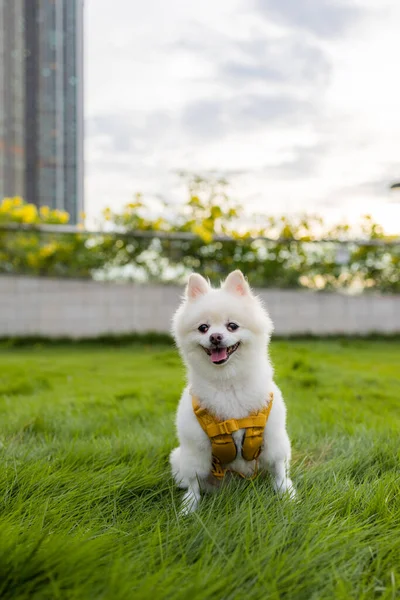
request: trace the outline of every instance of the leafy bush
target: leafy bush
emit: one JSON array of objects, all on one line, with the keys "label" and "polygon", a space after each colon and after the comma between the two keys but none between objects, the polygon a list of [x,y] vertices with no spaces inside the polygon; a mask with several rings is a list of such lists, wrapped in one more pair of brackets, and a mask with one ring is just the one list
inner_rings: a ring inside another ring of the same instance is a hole
[{"label": "leafy bush", "polygon": [[[49,233],[35,230],[35,225],[64,224],[69,220],[66,213],[43,207],[39,210],[17,198],[4,200],[0,206],[0,224],[20,223],[32,227],[29,231],[0,231],[0,271],[73,276],[119,277],[169,282],[182,281],[191,270],[197,270],[216,282],[236,267],[243,270],[255,286],[289,288],[304,287],[312,289],[377,289],[387,292],[399,291],[400,245],[390,245],[381,227],[368,216],[364,217],[357,232],[345,223],[328,229],[321,218],[316,216],[279,217],[255,216],[249,218],[241,206],[233,203],[226,194],[226,182],[219,180],[207,181],[194,176],[189,183],[189,194],[186,202],[175,207],[163,203],[149,207],[139,195],[119,213],[106,208],[100,225],[102,232]],[[361,242],[354,243],[356,233]],[[345,242],[326,241],[321,238]]]},{"label": "leafy bush", "polygon": [[[68,223],[70,217],[66,211],[54,210],[44,205],[38,210],[35,205],[26,203],[22,199],[18,198],[5,198],[0,205],[0,272],[7,273],[24,273],[49,275],[90,276],[93,269],[101,267],[103,263],[103,258],[88,242],[88,235],[82,232],[73,234],[65,233],[40,232],[34,227],[45,225],[64,225]],[[1,230],[1,225],[12,225],[21,227],[15,229]],[[29,226],[29,229],[24,229],[20,226]]]}]

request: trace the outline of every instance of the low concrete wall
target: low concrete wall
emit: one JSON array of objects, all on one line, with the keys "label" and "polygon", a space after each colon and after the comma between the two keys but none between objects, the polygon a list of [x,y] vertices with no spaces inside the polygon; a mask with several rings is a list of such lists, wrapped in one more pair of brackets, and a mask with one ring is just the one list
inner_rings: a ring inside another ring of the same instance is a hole
[{"label": "low concrete wall", "polygon": [[[106,283],[82,280],[69,280],[26,277],[0,276],[0,337],[37,335],[53,337],[67,336],[72,338],[93,337],[102,334],[116,334],[151,331],[168,332],[172,316],[178,305],[182,289],[168,286]],[[259,291],[267,306],[275,325],[275,333],[284,335],[310,333],[318,335],[337,334],[400,333],[400,295],[386,295],[370,294],[354,297],[333,293],[317,293],[305,291],[286,291],[269,289]]]}]

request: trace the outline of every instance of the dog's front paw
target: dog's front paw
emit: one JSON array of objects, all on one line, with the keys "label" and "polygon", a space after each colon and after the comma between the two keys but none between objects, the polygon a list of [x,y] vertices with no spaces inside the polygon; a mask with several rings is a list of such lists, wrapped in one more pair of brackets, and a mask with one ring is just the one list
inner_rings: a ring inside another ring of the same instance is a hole
[{"label": "dog's front paw", "polygon": [[287,478],[283,480],[274,483],[274,489],[281,497],[285,497],[291,500],[295,500],[297,495],[296,491],[291,480],[292,479]]},{"label": "dog's front paw", "polygon": [[296,490],[293,485],[291,481],[287,488],[285,492],[285,494],[289,499],[293,501],[297,499],[297,494]]},{"label": "dog's front paw", "polygon": [[179,514],[182,516],[186,516],[192,514],[196,510],[198,506],[200,501],[200,497],[195,494],[189,489],[185,494],[182,501],[181,509]]}]

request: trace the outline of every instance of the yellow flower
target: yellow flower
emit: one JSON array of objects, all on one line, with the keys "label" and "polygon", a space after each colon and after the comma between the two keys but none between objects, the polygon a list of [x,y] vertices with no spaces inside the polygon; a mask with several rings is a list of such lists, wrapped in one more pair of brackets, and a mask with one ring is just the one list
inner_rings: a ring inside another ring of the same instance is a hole
[{"label": "yellow flower", "polygon": [[233,239],[238,240],[245,240],[251,237],[251,232],[246,232],[231,231],[230,234]]},{"label": "yellow flower", "polygon": [[35,205],[31,204],[27,204],[22,210],[24,210],[24,221],[27,223],[33,223],[36,221],[37,217],[37,209]]},{"label": "yellow flower", "polygon": [[13,207],[13,202],[11,198],[4,198],[3,200],[0,209],[1,207],[2,212],[6,212],[10,211]]},{"label": "yellow flower", "polygon": [[132,210],[143,207],[141,202],[136,202],[134,203],[128,203],[126,206],[127,209]]},{"label": "yellow flower", "polygon": [[54,242],[50,242],[41,248],[39,253],[41,258],[46,258],[54,254],[57,250],[57,244]]},{"label": "yellow flower", "polygon": [[16,208],[17,207],[21,206],[24,202],[22,198],[20,197],[15,197],[11,200],[13,200],[13,204]]},{"label": "yellow flower", "polygon": [[213,237],[212,233],[204,227],[200,225],[196,225],[192,227],[192,232],[200,237],[204,242],[209,243],[212,241]]},{"label": "yellow flower", "polygon": [[37,220],[38,213],[35,205],[31,204],[27,204],[18,208],[14,211],[14,215],[23,223],[30,224],[35,223]]},{"label": "yellow flower", "polygon": [[43,219],[47,219],[49,217],[50,213],[50,208],[47,206],[43,206],[41,207],[40,208],[40,215]]},{"label": "yellow flower", "polygon": [[68,213],[65,211],[58,211],[57,218],[58,216],[59,221],[61,224],[65,224],[68,223],[69,219],[70,218]]},{"label": "yellow flower", "polygon": [[156,231],[162,229],[163,226],[165,222],[162,218],[157,218],[152,224],[152,229],[154,229]]}]

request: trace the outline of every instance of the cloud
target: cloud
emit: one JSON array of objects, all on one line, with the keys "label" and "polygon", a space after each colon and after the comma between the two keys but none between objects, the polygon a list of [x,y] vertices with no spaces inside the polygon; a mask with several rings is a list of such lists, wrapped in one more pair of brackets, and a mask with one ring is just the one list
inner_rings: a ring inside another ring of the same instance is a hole
[{"label": "cloud", "polygon": [[137,132],[137,128],[133,127],[129,118],[116,114],[111,113],[97,116],[88,119],[86,125],[86,133],[88,138],[100,138],[104,141],[106,140],[109,150],[113,152],[131,152],[134,148],[135,135]]},{"label": "cloud", "polygon": [[297,34],[280,33],[278,37],[270,32],[261,29],[244,38],[235,38],[227,33],[218,33],[214,28],[194,27],[169,48],[175,53],[182,54],[190,60],[199,60],[209,65],[208,76],[201,80],[205,90],[200,96],[186,103],[182,108],[180,122],[185,134],[185,139],[195,144],[211,139],[228,137],[235,132],[247,132],[257,129],[268,131],[273,126],[284,121],[286,126],[300,124],[306,120],[315,119],[321,111],[321,99],[329,84],[331,72],[331,64],[327,53],[322,46]]},{"label": "cloud", "polygon": [[280,29],[279,35],[258,24],[248,35],[235,37],[230,31],[222,33],[213,27],[189,27],[188,32],[177,41],[165,47],[165,52],[187,57],[191,62],[198,62],[209,67],[207,76],[210,82],[227,85],[240,94],[241,88],[237,85],[259,82],[272,85],[280,84],[303,85],[327,85],[331,71],[331,62],[326,49],[318,40],[312,40],[301,32],[295,32],[287,28]]},{"label": "cloud", "polygon": [[245,96],[239,101],[234,117],[238,119],[241,128],[246,129],[250,126],[256,127],[261,127],[271,121],[277,122],[283,120],[288,124],[288,122],[294,123],[305,118],[307,114],[311,113],[312,108],[309,103],[297,100],[287,95],[283,95],[274,97],[257,95]]},{"label": "cloud", "polygon": [[229,81],[233,86],[237,86],[239,82],[247,83],[256,81],[273,84],[306,85],[308,89],[312,86],[326,86],[331,72],[330,62],[322,48],[298,36],[286,36],[277,40],[269,40],[266,36],[238,42],[236,49],[239,56],[235,59],[231,59],[220,65],[219,74],[223,79]]},{"label": "cloud", "polygon": [[[380,177],[374,179],[370,178],[362,182],[351,185],[344,185],[335,190],[336,195],[342,196],[344,195],[368,199],[388,197],[390,201],[390,184],[391,180],[390,175],[396,170],[392,168],[393,169],[384,169],[384,171]],[[328,198],[328,200],[332,201],[332,198]]]},{"label": "cloud", "polygon": [[224,136],[228,128],[228,123],[224,113],[224,107],[222,102],[209,99],[203,99],[187,105],[183,110],[181,118],[181,123],[183,128],[187,135],[201,141],[207,138]]},{"label": "cloud", "polygon": [[236,133],[249,133],[253,131],[268,130],[271,126],[276,127],[278,123],[284,121],[286,126],[300,123],[314,112],[310,103],[295,99],[288,95],[273,96],[258,94],[244,94],[225,100],[212,100],[204,99],[187,105],[183,111],[181,119],[181,124],[184,131],[193,143],[201,143],[205,140],[220,139]]},{"label": "cloud", "polygon": [[256,5],[261,14],[269,20],[294,27],[297,29],[312,33],[320,37],[335,37],[340,35],[361,16],[362,12],[361,8],[350,2],[345,3],[334,0],[256,0]]},{"label": "cloud", "polygon": [[293,179],[297,179],[312,176],[323,159],[324,153],[327,149],[327,144],[320,142],[308,147],[306,146],[298,146],[293,148],[292,153],[292,157],[287,160],[282,161],[278,166],[271,166],[267,165],[263,170],[266,175],[278,178]]},{"label": "cloud", "polygon": [[129,153],[133,154],[142,152],[151,148],[158,144],[166,133],[172,121],[171,117],[166,111],[152,111],[148,113],[145,111],[125,111],[121,113],[107,113],[92,117],[87,119],[86,133],[89,140],[99,139],[105,145],[110,152],[126,154]]}]

